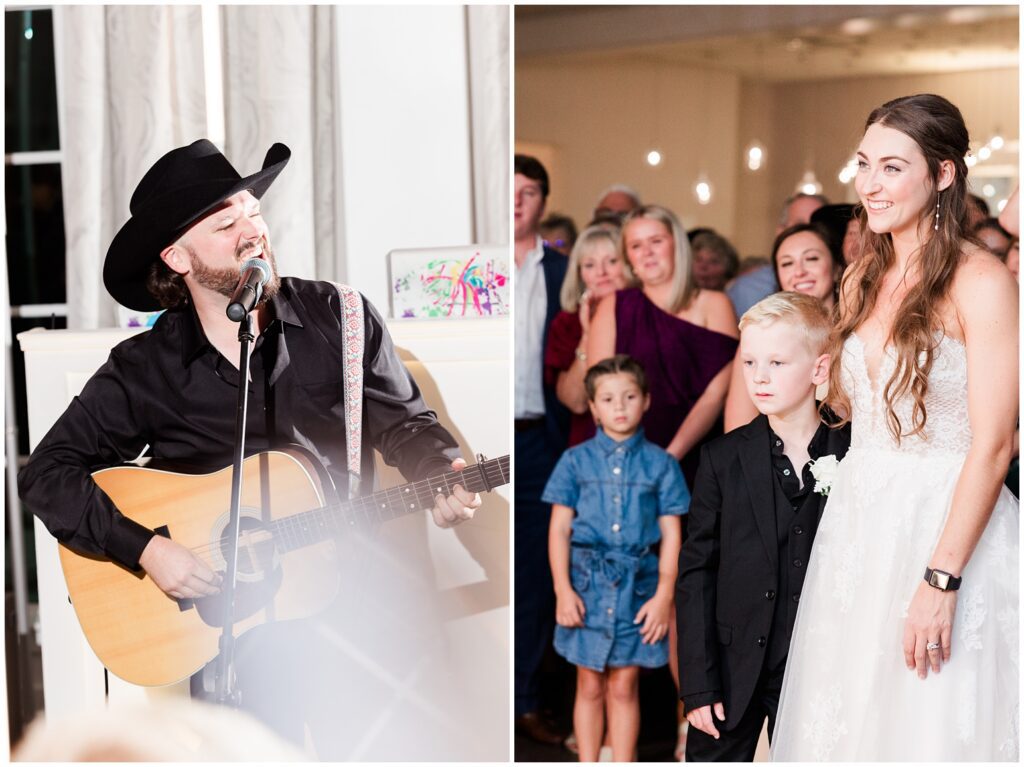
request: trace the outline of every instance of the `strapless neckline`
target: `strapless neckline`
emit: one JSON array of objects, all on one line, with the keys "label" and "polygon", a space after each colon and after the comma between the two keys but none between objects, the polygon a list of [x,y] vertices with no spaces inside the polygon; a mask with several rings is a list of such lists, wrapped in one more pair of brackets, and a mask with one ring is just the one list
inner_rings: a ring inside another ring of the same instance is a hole
[{"label": "strapless neckline", "polygon": [[[870,447],[889,450],[895,448],[907,451],[935,449],[963,453],[969,448],[971,432],[966,403],[967,373],[967,357],[964,343],[938,330],[935,334],[936,342],[925,400],[927,419],[924,431],[912,437],[906,436],[897,444],[890,434],[884,394],[886,385],[896,370],[897,358],[890,343],[882,350],[875,378],[869,373],[868,350],[862,338],[852,332],[844,345],[840,379],[850,399],[852,427],[852,447]],[[914,397],[909,393],[905,393],[892,403],[903,432],[909,431],[914,420]]]}]

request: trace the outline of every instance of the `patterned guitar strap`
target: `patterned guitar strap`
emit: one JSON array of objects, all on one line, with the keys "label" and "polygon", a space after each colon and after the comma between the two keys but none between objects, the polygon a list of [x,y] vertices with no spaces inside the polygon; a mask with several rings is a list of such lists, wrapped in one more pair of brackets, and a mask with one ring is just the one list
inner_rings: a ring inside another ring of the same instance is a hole
[{"label": "patterned guitar strap", "polygon": [[365,331],[363,301],[359,292],[347,285],[331,282],[337,289],[340,299],[342,336],[345,420],[345,431],[349,480],[349,498],[359,496],[361,467],[363,379],[363,362],[365,343]]}]

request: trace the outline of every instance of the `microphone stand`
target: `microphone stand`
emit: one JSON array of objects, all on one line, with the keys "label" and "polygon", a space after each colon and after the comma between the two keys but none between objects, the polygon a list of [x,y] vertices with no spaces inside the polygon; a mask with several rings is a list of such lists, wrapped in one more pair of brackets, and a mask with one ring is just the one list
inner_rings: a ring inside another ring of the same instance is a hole
[{"label": "microphone stand", "polygon": [[226,532],[228,547],[226,554],[227,570],[222,587],[223,613],[216,672],[215,701],[220,704],[238,707],[240,700],[239,692],[235,687],[233,656],[235,642],[233,633],[234,613],[234,603],[237,575],[238,541],[240,525],[240,502],[242,486],[242,465],[244,453],[250,362],[249,357],[250,345],[254,340],[251,311],[241,318],[238,336],[240,347],[238,399],[236,418],[235,450],[232,473],[230,516]]}]

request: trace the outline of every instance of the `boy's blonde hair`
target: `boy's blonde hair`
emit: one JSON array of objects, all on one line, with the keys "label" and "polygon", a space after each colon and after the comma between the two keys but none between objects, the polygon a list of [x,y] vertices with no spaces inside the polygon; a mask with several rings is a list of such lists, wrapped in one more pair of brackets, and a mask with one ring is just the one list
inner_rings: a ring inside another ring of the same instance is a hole
[{"label": "boy's blonde hair", "polygon": [[767,325],[777,321],[787,322],[804,331],[809,350],[815,357],[825,353],[827,341],[832,328],[832,322],[828,311],[820,300],[812,296],[794,292],[778,292],[762,300],[746,311],[738,323],[741,332],[750,325]]}]

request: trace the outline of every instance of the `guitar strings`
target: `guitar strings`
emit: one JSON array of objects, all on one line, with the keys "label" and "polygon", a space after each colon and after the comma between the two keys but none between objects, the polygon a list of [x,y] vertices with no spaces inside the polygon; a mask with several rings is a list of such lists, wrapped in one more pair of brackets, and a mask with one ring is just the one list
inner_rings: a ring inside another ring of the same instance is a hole
[{"label": "guitar strings", "polygon": [[[421,509],[432,507],[435,497],[432,493],[428,495],[425,486],[438,484],[439,479],[451,493],[448,477],[457,477],[458,473],[452,473],[444,477],[410,483],[409,489],[403,486],[387,489],[378,493],[333,506],[320,507],[271,521],[269,526],[280,548],[288,549],[309,544],[323,539],[322,533],[341,532],[347,525],[331,525],[335,522],[334,513],[347,511],[362,515],[360,519],[353,519],[350,513],[347,527],[354,527],[357,522],[382,521],[416,510],[416,503],[409,504],[409,509],[404,508],[408,497],[401,494],[402,490],[413,491]],[[492,466],[485,470],[487,485],[494,487],[507,482],[506,475],[500,468],[495,472]],[[210,553],[228,541],[226,536],[217,541],[192,549],[198,553]],[[478,492],[486,488],[467,481],[464,485],[470,492]],[[382,514],[375,504],[383,497],[385,503],[380,507],[389,514]],[[311,528],[315,534],[312,538],[309,534]],[[467,479],[480,479],[472,476]]]},{"label": "guitar strings", "polygon": [[[347,527],[354,527],[356,522],[387,521],[375,504],[383,500],[382,510],[390,513],[389,519],[415,511],[418,503],[420,509],[431,509],[437,494],[431,488],[442,484],[450,496],[453,484],[460,484],[470,492],[479,492],[508,483],[509,456],[506,455],[459,471],[386,489],[370,495],[351,499],[343,503],[311,509],[271,521],[267,526],[271,531],[276,542],[285,544],[284,549],[291,550],[289,543],[297,544],[294,548],[312,543],[318,539],[306,540],[310,529],[309,521],[315,521],[314,531],[340,532]],[[230,540],[222,535],[220,539],[192,548],[192,552],[204,557],[218,551]],[[336,520],[339,514],[350,517],[347,525],[341,525],[332,531],[329,523]],[[406,509],[404,491],[411,492],[417,500]],[[363,519],[355,520],[347,512],[361,514]]]}]

